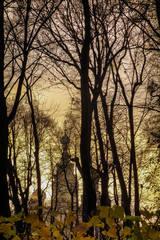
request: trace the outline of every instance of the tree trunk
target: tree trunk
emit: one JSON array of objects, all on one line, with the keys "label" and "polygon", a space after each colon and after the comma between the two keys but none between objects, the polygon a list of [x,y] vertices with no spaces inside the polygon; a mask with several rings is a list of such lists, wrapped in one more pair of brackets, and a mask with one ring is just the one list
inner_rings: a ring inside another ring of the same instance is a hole
[{"label": "tree trunk", "polygon": [[12,200],[13,204],[15,208],[15,212],[17,215],[20,211],[21,213],[21,206],[18,195],[18,189],[16,183],[15,185],[15,180],[13,172],[13,169],[10,157],[8,160],[8,173],[11,189],[12,187],[12,195],[13,193]]},{"label": "tree trunk", "polygon": [[107,129],[107,133],[108,133],[111,146],[113,158],[113,162],[116,167],[116,169],[118,177],[120,183],[122,198],[122,206],[124,207],[126,215],[131,215],[129,199],[128,197],[127,190],[123,175],[122,169],[120,164],[118,155],[117,150],[116,143],[115,143],[113,127],[111,120],[109,119],[108,112],[108,108],[106,103],[105,98],[102,93],[100,95],[101,97],[103,109],[105,117]]},{"label": "tree trunk", "polygon": [[119,201],[117,188],[116,177],[115,167],[113,167],[113,185],[114,199],[116,205],[119,205]]},{"label": "tree trunk", "polygon": [[101,173],[101,187],[102,191],[101,198],[101,206],[109,206],[111,205],[111,201],[110,201],[108,189],[109,187],[109,181],[108,168],[108,164],[107,160],[109,159],[105,159],[105,155],[103,145],[103,141],[101,133],[100,124],[98,115],[97,102],[94,107],[94,111],[96,127],[97,134],[99,145],[101,161],[103,168],[104,173]]},{"label": "tree trunk", "polygon": [[31,92],[30,90],[30,94],[29,96],[29,91],[27,90],[28,101],[30,106],[31,112],[31,116],[33,128],[34,139],[35,143],[35,154],[34,152],[35,158],[36,167],[37,181],[37,187],[38,203],[38,207],[39,207],[38,211],[38,215],[41,220],[42,216],[42,198],[41,181],[41,176],[39,160],[39,141],[37,129],[35,117],[35,114],[33,104]]},{"label": "tree trunk", "polygon": [[158,21],[159,26],[160,28],[160,0],[155,0],[156,2],[156,9]]},{"label": "tree trunk", "polygon": [[4,93],[4,1],[0,1],[0,31],[1,35],[0,40],[0,216],[6,216],[6,217],[10,216],[9,197],[8,189],[7,176],[7,168],[8,148],[8,128],[7,111],[5,98]]},{"label": "tree trunk", "polygon": [[133,164],[134,181],[135,200],[135,215],[138,216],[140,215],[139,206],[139,189],[138,178],[137,165],[136,161],[135,144],[135,137],[134,130],[133,113],[133,108],[130,104],[129,109],[129,116],[130,128],[131,144],[130,162],[132,164]]},{"label": "tree trunk", "polygon": [[111,202],[109,197],[108,188],[108,179],[109,181],[108,174],[108,169],[106,172],[105,169],[103,174],[102,172],[101,181],[101,187],[102,191],[100,203],[101,203],[101,206],[111,206]]},{"label": "tree trunk", "polygon": [[77,215],[76,225],[78,225],[79,221],[79,215],[78,217],[79,213],[79,196],[78,198],[79,194],[78,189],[78,184],[77,171],[76,172],[76,181],[75,185],[76,189],[76,217]]},{"label": "tree trunk", "polygon": [[83,44],[81,55],[81,106],[82,110],[81,119],[81,142],[80,146],[81,158],[82,166],[83,188],[83,211],[82,213],[83,217],[83,221],[87,221],[89,216],[91,216],[91,212],[95,210],[96,206],[96,194],[93,185],[90,172],[91,162],[90,150],[91,138],[91,119],[92,115],[91,108],[91,104],[89,88],[89,79],[88,75],[89,59],[90,36],[90,13],[89,4],[87,0],[82,0],[83,8],[84,8],[85,24],[85,38]]}]

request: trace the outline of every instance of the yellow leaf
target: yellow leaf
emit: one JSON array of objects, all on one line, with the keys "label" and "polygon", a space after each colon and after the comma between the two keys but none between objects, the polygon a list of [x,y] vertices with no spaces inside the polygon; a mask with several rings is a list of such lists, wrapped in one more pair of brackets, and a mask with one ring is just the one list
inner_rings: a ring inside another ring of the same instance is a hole
[{"label": "yellow leaf", "polygon": [[125,228],[120,230],[120,234],[124,237],[129,236],[127,235],[131,235],[131,228],[127,227],[125,227]]},{"label": "yellow leaf", "polygon": [[9,222],[16,222],[22,220],[23,212],[19,212],[18,214],[13,215],[10,217],[8,219]]},{"label": "yellow leaf", "polygon": [[56,237],[57,240],[63,240],[63,236],[61,234],[59,230],[54,230],[56,231],[51,231],[53,232],[53,236]]},{"label": "yellow leaf", "polygon": [[109,229],[107,233],[107,236],[117,238],[117,229],[114,227],[113,227]]},{"label": "yellow leaf", "polygon": [[101,232],[104,236],[107,236],[107,231],[105,230]]},{"label": "yellow leaf", "polygon": [[60,234],[57,238],[57,240],[63,240],[63,236],[61,235]]},{"label": "yellow leaf", "polygon": [[31,232],[36,231],[38,231],[36,230],[44,227],[45,227],[45,224],[37,219],[34,219],[36,220],[32,222],[31,225]]},{"label": "yellow leaf", "polygon": [[50,232],[49,228],[45,227],[42,227],[40,230],[40,236],[43,237],[50,237]]},{"label": "yellow leaf", "polygon": [[106,217],[106,224],[110,227],[115,226],[115,223],[114,218],[110,217]]},{"label": "yellow leaf", "polygon": [[118,218],[123,219],[124,217],[124,208],[122,206],[118,206],[117,205],[113,206],[113,214],[114,218]]},{"label": "yellow leaf", "polygon": [[12,223],[4,223],[0,224],[0,233],[3,233],[7,234],[11,229],[13,225]]},{"label": "yellow leaf", "polygon": [[109,216],[110,208],[106,206],[100,206],[99,209],[100,213],[99,211],[99,215],[101,219],[105,218]]},{"label": "yellow leaf", "polygon": [[19,236],[17,235],[13,237],[12,240],[21,240]]},{"label": "yellow leaf", "polygon": [[73,232],[84,234],[88,231],[89,227],[90,227],[93,225],[90,223],[83,222],[73,228]]},{"label": "yellow leaf", "polygon": [[39,218],[37,216],[36,214],[31,214],[33,215],[29,215],[24,218],[24,222],[28,223],[32,223]]},{"label": "yellow leaf", "polygon": [[104,228],[104,224],[99,217],[100,216],[93,216],[89,222],[94,226]]},{"label": "yellow leaf", "polygon": [[8,222],[8,218],[6,217],[0,216],[0,223]]},{"label": "yellow leaf", "polygon": [[58,237],[60,234],[61,233],[57,230],[55,230],[54,232],[53,230],[53,235],[54,237]]}]

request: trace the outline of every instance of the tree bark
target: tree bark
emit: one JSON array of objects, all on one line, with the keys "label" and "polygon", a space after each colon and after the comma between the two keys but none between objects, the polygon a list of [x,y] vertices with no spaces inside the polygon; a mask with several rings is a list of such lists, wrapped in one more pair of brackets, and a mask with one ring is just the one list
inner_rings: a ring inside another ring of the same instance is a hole
[{"label": "tree bark", "polygon": [[7,173],[7,167],[8,147],[8,124],[7,115],[6,100],[4,94],[4,1],[0,1],[0,31],[1,35],[0,40],[0,216],[10,217],[9,196],[8,192]]},{"label": "tree bark", "polygon": [[108,164],[107,160],[109,159],[105,159],[105,155],[103,145],[103,141],[101,133],[100,124],[98,115],[97,102],[94,107],[94,111],[96,127],[97,135],[99,144],[100,154],[102,164],[103,168],[103,173],[99,174],[101,175],[101,187],[102,191],[101,198],[101,206],[109,206],[111,205],[111,201],[110,201],[108,189],[109,187],[109,181],[108,168]]},{"label": "tree bark", "polygon": [[83,7],[84,11],[85,23],[85,37],[81,53],[81,106],[82,110],[81,119],[81,140],[80,149],[82,166],[83,188],[83,208],[82,213],[83,217],[83,221],[87,221],[89,216],[91,216],[92,211],[94,211],[96,207],[96,194],[93,185],[90,172],[91,162],[90,150],[91,138],[91,117],[92,119],[91,102],[89,88],[89,79],[88,75],[89,61],[89,57],[90,39],[91,41],[90,34],[90,13],[89,4],[87,0],[82,0]]},{"label": "tree bark", "polygon": [[135,137],[134,130],[133,113],[133,109],[132,105],[130,105],[128,110],[129,112],[130,131],[131,141],[131,145],[130,162],[132,166],[133,164],[134,181],[135,200],[135,215],[138,216],[140,215],[139,206],[139,189],[138,178],[137,165],[136,161],[135,144]]},{"label": "tree bark", "polygon": [[156,2],[156,9],[158,21],[159,26],[160,28],[160,1],[159,0],[155,0]]},{"label": "tree bark", "polygon": [[113,185],[114,199],[116,205],[119,205],[119,201],[117,188],[116,177],[115,167],[113,165]]},{"label": "tree bark", "polygon": [[15,185],[15,180],[13,172],[13,168],[12,166],[11,159],[8,159],[8,173],[11,189],[12,187],[12,195],[13,193],[12,200],[13,204],[15,208],[15,212],[17,215],[20,211],[21,213],[21,206],[18,195],[18,189],[16,183]]},{"label": "tree bark", "polygon": [[116,169],[118,177],[120,183],[122,198],[122,205],[124,208],[126,215],[131,215],[130,206],[129,198],[128,197],[127,190],[123,175],[122,169],[120,164],[118,155],[117,150],[116,143],[115,143],[113,127],[112,122],[109,118],[108,113],[108,109],[107,105],[105,101],[105,99],[102,93],[100,95],[101,97],[103,109],[105,117],[107,129],[107,133],[108,133],[111,146],[113,158],[113,162],[116,167]]},{"label": "tree bark", "polygon": [[29,96],[29,91],[27,90],[28,101],[30,106],[31,112],[31,116],[33,128],[33,132],[35,145],[35,154],[34,152],[35,158],[36,167],[37,181],[37,189],[38,203],[38,207],[39,207],[38,211],[38,215],[41,220],[42,220],[42,198],[41,181],[41,176],[39,160],[39,140],[38,135],[36,122],[34,109],[33,104],[31,92],[30,90],[30,94]]}]

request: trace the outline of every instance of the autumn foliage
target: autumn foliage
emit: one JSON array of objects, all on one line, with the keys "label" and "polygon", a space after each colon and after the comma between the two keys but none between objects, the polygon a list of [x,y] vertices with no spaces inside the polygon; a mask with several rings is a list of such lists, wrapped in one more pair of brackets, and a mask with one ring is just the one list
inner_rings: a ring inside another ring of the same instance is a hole
[{"label": "autumn foliage", "polygon": [[[72,212],[68,212],[65,217],[64,221],[60,221],[57,212],[53,211],[51,214],[54,216],[55,220],[53,224],[47,225],[43,222],[39,220],[38,216],[36,214],[28,215],[27,217],[23,217],[23,213],[19,213],[8,218],[4,217],[0,217],[0,231],[6,239],[18,240],[23,239],[45,240],[58,239],[56,240],[71,239],[79,240],[84,239],[96,239],[123,240],[127,239],[132,240],[156,240],[160,239],[160,211],[154,212],[156,213],[151,213],[146,210],[141,211],[141,216],[125,216],[123,207],[114,205],[116,206],[110,207],[106,207],[102,206],[97,210],[97,214],[91,218],[88,222],[81,222],[76,225],[77,216]],[[24,231],[20,234],[16,229],[17,223],[21,223],[23,227]],[[88,233],[91,228],[93,237]]]}]

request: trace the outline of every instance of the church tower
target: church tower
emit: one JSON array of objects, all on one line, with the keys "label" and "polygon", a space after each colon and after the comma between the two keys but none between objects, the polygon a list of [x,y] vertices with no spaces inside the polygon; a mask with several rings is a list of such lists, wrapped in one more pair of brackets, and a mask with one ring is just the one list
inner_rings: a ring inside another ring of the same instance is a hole
[{"label": "church tower", "polygon": [[57,197],[56,195],[57,202],[57,206],[56,208],[58,212],[62,215],[66,213],[67,209],[68,210],[74,211],[75,209],[76,196],[77,188],[77,180],[74,167],[75,169],[74,162],[73,164],[70,160],[71,158],[68,152],[68,146],[70,142],[70,141],[69,137],[65,134],[61,139],[62,146],[63,148],[62,157],[60,161],[57,165],[56,184],[56,188]]}]

